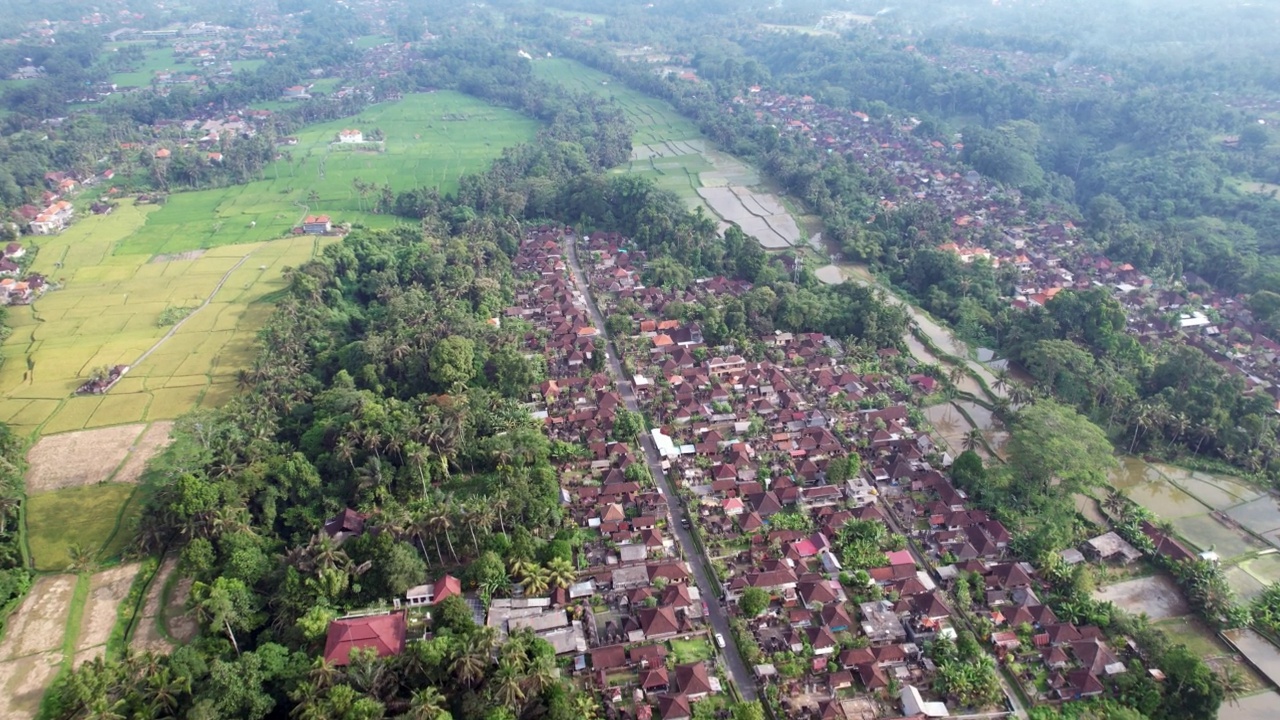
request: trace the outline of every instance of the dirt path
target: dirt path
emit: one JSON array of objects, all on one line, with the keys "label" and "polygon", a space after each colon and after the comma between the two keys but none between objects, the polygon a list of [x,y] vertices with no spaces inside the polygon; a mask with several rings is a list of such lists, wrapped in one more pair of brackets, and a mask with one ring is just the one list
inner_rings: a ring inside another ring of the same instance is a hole
[{"label": "dirt path", "polygon": [[0,720],[28,719],[34,717],[45,689],[59,670],[63,660],[61,650],[72,598],[77,580],[73,574],[39,577],[26,598],[11,617],[0,645]]},{"label": "dirt path", "polygon": [[180,328],[192,317],[210,304],[227,281],[233,272],[240,268],[253,254],[249,252],[226,272],[202,304],[177,323],[151,347],[135,360],[129,367],[137,367],[164,344],[168,340],[175,335]]},{"label": "dirt path", "polygon": [[167,652],[173,649],[173,645],[161,632],[158,625],[161,620],[161,614],[164,588],[175,570],[178,562],[176,556],[164,559],[148,589],[146,599],[138,617],[130,644],[137,651]]}]

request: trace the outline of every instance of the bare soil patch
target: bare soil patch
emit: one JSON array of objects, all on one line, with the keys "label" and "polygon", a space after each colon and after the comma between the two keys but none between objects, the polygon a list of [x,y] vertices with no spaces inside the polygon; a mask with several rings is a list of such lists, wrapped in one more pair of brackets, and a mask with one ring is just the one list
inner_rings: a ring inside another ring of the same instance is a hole
[{"label": "bare soil patch", "polygon": [[59,649],[63,642],[66,621],[76,582],[76,575],[57,575],[38,577],[27,597],[11,617],[3,639],[0,643],[0,661],[23,657],[39,652]]},{"label": "bare soil patch", "polygon": [[98,572],[90,578],[90,588],[77,638],[74,665],[78,667],[82,662],[102,654],[118,617],[119,605],[126,597],[139,568],[139,563],[129,563]]},{"label": "bare soil patch", "polygon": [[186,261],[198,259],[205,254],[206,249],[198,249],[178,253],[168,254],[159,254],[150,259],[148,263],[159,263],[177,261]]},{"label": "bare soil patch", "polygon": [[164,587],[176,569],[177,557],[171,557],[164,560],[148,588],[147,595],[134,628],[131,644],[138,652],[150,651],[157,652],[167,652],[172,649],[172,645],[159,629]]},{"label": "bare soil patch", "polygon": [[61,668],[61,653],[52,651],[16,659],[0,662],[0,720],[28,720],[35,717],[46,689]]},{"label": "bare soil patch", "polygon": [[140,478],[145,468],[147,462],[171,441],[170,433],[174,425],[173,421],[160,421],[152,424],[135,442],[132,450],[112,481],[123,483],[136,483]]},{"label": "bare soil patch", "polygon": [[26,477],[27,492],[36,493],[105,482],[128,455],[134,443],[145,428],[143,424],[127,425],[52,435],[41,438],[28,453],[29,470]]},{"label": "bare soil patch", "polygon": [[28,719],[34,716],[47,686],[61,666],[61,647],[65,634],[67,617],[76,582],[74,574],[38,577],[27,597],[11,617],[3,639],[0,643],[0,720]]},{"label": "bare soil patch", "polygon": [[1189,609],[1185,599],[1180,591],[1171,579],[1163,575],[1158,575],[1126,581],[1111,585],[1094,592],[1094,599],[1101,601],[1110,601],[1132,614],[1145,613],[1154,621],[1177,617],[1187,614]]}]

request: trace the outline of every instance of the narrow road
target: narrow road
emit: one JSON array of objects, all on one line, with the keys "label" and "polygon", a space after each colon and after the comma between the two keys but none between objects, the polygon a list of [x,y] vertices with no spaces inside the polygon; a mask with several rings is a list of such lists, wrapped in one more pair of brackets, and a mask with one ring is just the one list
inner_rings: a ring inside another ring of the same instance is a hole
[{"label": "narrow road", "polygon": [[[743,698],[749,702],[757,698],[757,690],[753,674],[744,661],[731,632],[726,612],[718,600],[718,580],[706,572],[710,564],[706,557],[699,552],[689,529],[684,526],[686,511],[662,469],[659,454],[647,430],[640,439],[650,473],[667,499],[672,521],[670,529],[678,540],[705,602],[713,630],[724,638],[726,647],[723,653],[728,671]],[[607,333],[603,316],[595,301],[580,264],[575,238],[564,238],[567,257],[577,291],[582,297],[605,344],[608,367],[627,409],[639,413],[640,409],[633,387],[622,368],[616,346]]]}]

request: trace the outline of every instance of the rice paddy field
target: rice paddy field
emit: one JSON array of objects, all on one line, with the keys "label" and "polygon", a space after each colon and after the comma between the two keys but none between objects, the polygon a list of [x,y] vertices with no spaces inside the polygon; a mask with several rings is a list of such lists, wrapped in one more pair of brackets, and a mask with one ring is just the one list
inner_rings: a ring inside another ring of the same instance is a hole
[{"label": "rice paddy field", "polygon": [[[308,213],[330,215],[335,223],[350,222],[375,227],[394,225],[399,219],[370,212],[376,199],[375,193],[359,194],[354,181],[390,186],[395,192],[421,186],[436,186],[443,192],[453,192],[461,174],[482,170],[506,148],[534,138],[538,123],[506,108],[498,108],[465,94],[442,91],[405,96],[402,100],[371,106],[354,118],[314,125],[297,133],[298,145],[282,147],[282,158],[264,169],[261,180],[238,186],[172,194],[161,209],[150,214],[145,225],[120,243],[116,254],[158,254],[267,240],[285,235]],[[334,142],[338,132],[349,127],[367,133],[379,128],[386,138],[379,149],[339,148]]]},{"label": "rice paddy field", "polygon": [[540,78],[559,83],[576,91],[587,92],[615,100],[635,127],[632,154],[628,163],[613,170],[649,178],[660,188],[671,191],[683,199],[690,208],[703,207],[720,220],[722,228],[731,222],[739,225],[744,232],[757,238],[765,248],[780,249],[792,246],[806,237],[801,226],[776,194],[769,191],[759,173],[735,157],[716,150],[692,121],[683,117],[669,103],[633,90],[608,75],[569,59],[536,59],[533,72]]},{"label": "rice paddy field", "polygon": [[[14,331],[1,348],[5,362],[0,367],[0,419],[24,434],[48,434],[150,420],[172,419],[200,405],[216,405],[234,392],[235,372],[252,358],[255,333],[272,310],[269,296],[284,287],[283,269],[306,262],[317,249],[316,239],[310,236],[219,248],[152,263],[153,255],[115,252],[141,229],[159,208],[124,202],[111,215],[83,217],[62,235],[41,238],[40,250],[32,268],[63,287],[49,290],[30,306],[10,308],[9,322]],[[210,303],[192,315],[164,345],[130,372],[105,396],[73,396],[74,391],[96,367],[132,363],[170,330],[156,325],[161,311],[172,306],[199,306],[212,295]],[[225,276],[227,280],[216,294],[213,290]],[[228,276],[227,272],[243,259],[243,264]]]}]

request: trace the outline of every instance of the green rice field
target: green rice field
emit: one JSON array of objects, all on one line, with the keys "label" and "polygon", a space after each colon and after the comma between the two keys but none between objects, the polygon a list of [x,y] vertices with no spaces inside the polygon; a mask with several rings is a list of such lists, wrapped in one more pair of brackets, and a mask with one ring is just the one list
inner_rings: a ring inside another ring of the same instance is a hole
[{"label": "green rice field", "polygon": [[703,204],[696,191],[705,184],[702,174],[714,171],[716,167],[708,157],[707,142],[695,123],[680,115],[669,103],[633,90],[610,76],[572,60],[564,59],[539,59],[534,62],[534,75],[546,80],[557,82],[575,91],[587,92],[616,101],[634,126],[632,160],[614,170],[649,178],[659,187],[674,192],[691,205]]},{"label": "green rice field", "polygon": [[[123,509],[136,491],[136,486],[118,483],[104,483],[71,488],[34,495],[27,500],[26,511],[28,526],[27,540],[35,568],[40,571],[58,572],[66,570],[71,561],[69,550],[74,545],[99,553],[108,552],[107,543],[116,554],[123,548],[123,542],[116,543],[113,536]],[[75,522],[67,522],[68,518],[75,518]]]},{"label": "green rice field", "polygon": [[[393,225],[400,219],[370,213],[376,198],[373,193],[358,194],[354,181],[390,186],[395,192],[429,184],[451,193],[462,174],[482,170],[506,148],[534,138],[537,122],[463,94],[443,91],[410,95],[401,100],[372,106],[354,118],[314,125],[298,133],[298,145],[281,147],[283,158],[264,169],[262,180],[232,187],[172,194],[163,208],[149,215],[146,225],[119,244],[116,254],[158,254],[267,240],[285,235],[308,213],[329,214],[335,223],[352,222],[376,227]],[[386,138],[380,150],[339,148],[334,143],[337,133],[347,127],[367,132],[380,128]]]}]

